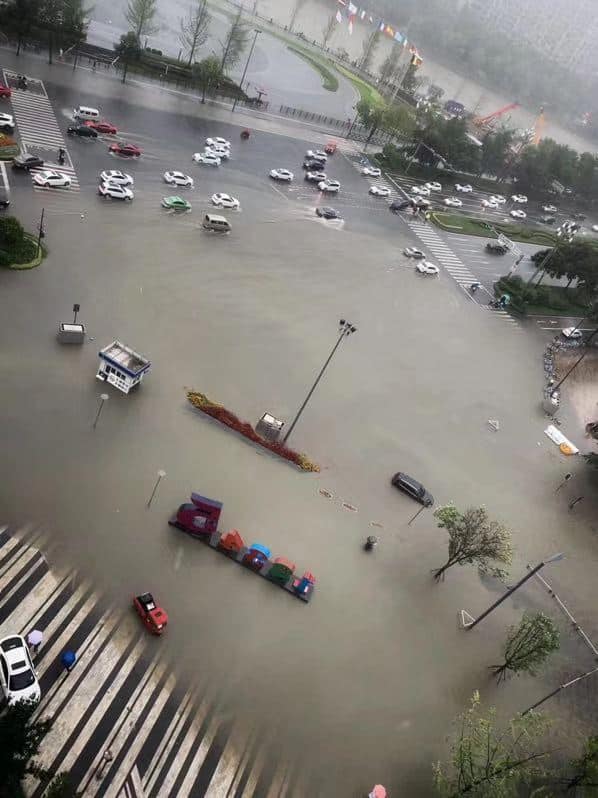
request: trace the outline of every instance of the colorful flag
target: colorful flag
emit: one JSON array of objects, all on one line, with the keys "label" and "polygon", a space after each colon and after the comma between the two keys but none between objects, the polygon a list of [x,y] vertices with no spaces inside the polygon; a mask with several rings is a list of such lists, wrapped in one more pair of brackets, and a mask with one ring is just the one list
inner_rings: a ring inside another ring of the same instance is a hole
[{"label": "colorful flag", "polygon": [[336,20],[338,23],[342,23],[343,18],[341,12],[339,8],[336,13]]},{"label": "colorful flag", "polygon": [[401,32],[396,31],[394,35],[394,39],[399,43],[403,41],[403,36],[399,33]]},{"label": "colorful flag", "polygon": [[385,32],[392,37],[393,35],[394,37],[394,30],[390,25],[386,25],[386,27]]}]

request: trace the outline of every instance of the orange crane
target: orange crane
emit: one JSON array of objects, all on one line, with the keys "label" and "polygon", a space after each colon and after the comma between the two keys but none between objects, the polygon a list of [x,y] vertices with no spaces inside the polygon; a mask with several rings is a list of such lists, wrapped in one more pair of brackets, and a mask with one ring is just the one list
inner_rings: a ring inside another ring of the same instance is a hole
[{"label": "orange crane", "polygon": [[486,116],[482,117],[477,117],[473,119],[473,124],[477,127],[487,129],[491,129],[496,121],[496,120],[509,111],[519,107],[519,103],[514,102],[509,104]]}]

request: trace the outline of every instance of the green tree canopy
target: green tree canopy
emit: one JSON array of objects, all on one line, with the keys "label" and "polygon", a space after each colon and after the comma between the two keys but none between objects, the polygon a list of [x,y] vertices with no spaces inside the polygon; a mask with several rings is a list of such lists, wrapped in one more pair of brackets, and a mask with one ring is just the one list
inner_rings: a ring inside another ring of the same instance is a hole
[{"label": "green tree canopy", "polygon": [[438,522],[438,527],[446,530],[449,536],[448,557],[444,565],[434,571],[435,580],[443,579],[445,571],[455,565],[476,564],[482,573],[489,573],[500,578],[506,576],[504,566],[510,565],[512,557],[511,533],[500,523],[490,519],[484,507],[470,508],[463,513],[451,504],[436,510],[434,514]]},{"label": "green tree canopy", "polygon": [[190,67],[195,58],[195,54],[198,48],[205,43],[208,37],[208,31],[211,19],[211,16],[207,8],[207,0],[196,0],[195,5],[190,8],[187,17],[181,18],[181,30],[179,36],[179,40],[183,48],[184,52],[188,54],[187,62]]},{"label": "green tree canopy", "polygon": [[558,630],[551,618],[541,613],[531,614],[525,613],[518,626],[514,626],[510,628],[503,648],[504,660],[500,665],[491,666],[499,682],[504,680],[509,672],[514,673],[526,673],[534,676],[540,667],[552,652],[556,651],[560,645],[560,638]]},{"label": "green tree canopy", "polygon": [[202,97],[201,102],[205,103],[206,92],[212,91],[217,87],[223,76],[220,59],[214,56],[210,56],[193,65],[192,71],[193,77],[202,90]]},{"label": "green tree canopy", "polygon": [[136,37],[139,44],[141,45],[142,37],[148,36],[158,32],[159,26],[154,22],[157,9],[157,0],[129,0],[127,8],[125,12],[125,17]]},{"label": "green tree canopy", "polygon": [[237,64],[242,54],[246,48],[250,34],[250,31],[247,25],[242,19],[242,9],[241,7],[232,21],[227,33],[222,50],[221,68],[222,72],[227,72]]},{"label": "green tree canopy", "polygon": [[134,30],[122,35],[118,44],[113,46],[123,66],[122,82],[125,83],[129,65],[134,61],[138,60],[141,54],[141,49],[138,36]]},{"label": "green tree canopy", "polygon": [[0,798],[13,798],[21,794],[20,782],[29,774],[38,775],[42,772],[32,761],[38,752],[43,738],[49,729],[51,724],[49,720],[32,720],[32,714],[36,706],[35,702],[18,702],[5,708],[0,716]]},{"label": "green tree canopy", "polygon": [[548,723],[541,714],[532,712],[526,715],[514,717],[502,730],[497,725],[495,708],[491,708],[485,712],[481,710],[479,693],[475,692],[469,709],[457,718],[451,746],[451,756],[448,764],[438,763],[433,767],[435,785],[438,793],[445,798],[518,798],[532,793],[523,789],[544,772],[543,761],[549,752],[538,750],[539,740],[547,729]]}]

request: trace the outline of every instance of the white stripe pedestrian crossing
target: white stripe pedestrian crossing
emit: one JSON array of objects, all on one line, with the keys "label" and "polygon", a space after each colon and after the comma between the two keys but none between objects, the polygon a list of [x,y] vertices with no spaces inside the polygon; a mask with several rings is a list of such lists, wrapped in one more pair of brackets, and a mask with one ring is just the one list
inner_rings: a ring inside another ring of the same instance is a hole
[{"label": "white stripe pedestrian crossing", "polygon": [[[59,125],[51,102],[48,98],[42,81],[38,81],[43,91],[43,95],[31,91],[12,88],[11,102],[21,144],[23,150],[38,149],[52,151],[56,154],[61,147],[67,150],[63,133]],[[44,157],[45,163],[44,168],[54,168],[70,175],[72,183],[70,191],[79,192],[79,184],[75,170],[71,167],[61,166],[49,163]],[[8,83],[8,76],[15,76],[10,70],[3,70],[5,83]],[[33,184],[36,191],[44,189]]]},{"label": "white stripe pedestrian crossing", "polygon": [[[167,659],[148,644],[146,634],[131,613],[118,612],[86,583],[73,586],[73,572],[55,577],[38,551],[23,541],[0,532],[0,560],[3,564],[0,588],[0,612],[4,618],[0,634],[24,633],[38,627],[45,635],[39,653],[33,655],[43,695],[33,717],[52,718],[53,723],[42,744],[36,762],[50,772],[69,771],[82,795],[110,798],[140,798],[151,793],[152,798],[188,798],[201,794],[215,798],[253,798],[263,761],[268,761],[265,737],[224,715],[217,700],[220,695],[200,684],[182,691]],[[41,798],[48,781],[29,776],[24,791],[32,798]],[[70,648],[78,654],[74,670],[68,675],[60,665],[60,654]],[[269,793],[277,772],[267,773],[265,793]],[[113,761],[104,761],[105,750],[110,749]],[[158,723],[164,734],[151,734]],[[33,532],[29,540],[44,534]],[[26,595],[20,597],[28,579]]]}]

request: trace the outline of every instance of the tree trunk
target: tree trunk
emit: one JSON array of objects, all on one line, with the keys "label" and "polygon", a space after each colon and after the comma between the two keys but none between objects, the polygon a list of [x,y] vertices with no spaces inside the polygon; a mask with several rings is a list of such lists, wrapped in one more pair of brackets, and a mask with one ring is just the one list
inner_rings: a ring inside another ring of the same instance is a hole
[{"label": "tree trunk", "polygon": [[125,83],[128,70],[128,61],[124,61],[124,64],[122,81],[123,85]]},{"label": "tree trunk", "polygon": [[443,580],[445,571],[449,569],[454,563],[449,559],[443,566],[433,571],[434,578],[437,582]]},{"label": "tree trunk", "polygon": [[536,284],[536,286],[539,286],[542,282],[547,271],[543,270],[541,275],[540,278]]},{"label": "tree trunk", "polygon": [[53,32],[50,32],[49,37],[48,46],[49,44],[48,63],[48,64],[52,65],[53,63],[53,51],[54,37]]},{"label": "tree trunk", "polygon": [[206,86],[205,81],[202,85],[202,96],[201,103],[203,104],[205,103],[206,91]]},{"label": "tree trunk", "polygon": [[17,41],[17,45],[16,54],[19,57],[22,44],[22,35],[23,34],[19,33]]},{"label": "tree trunk", "polygon": [[374,124],[371,129],[366,140],[365,145],[366,146],[368,145],[373,136],[377,131],[379,127],[379,124]]}]

